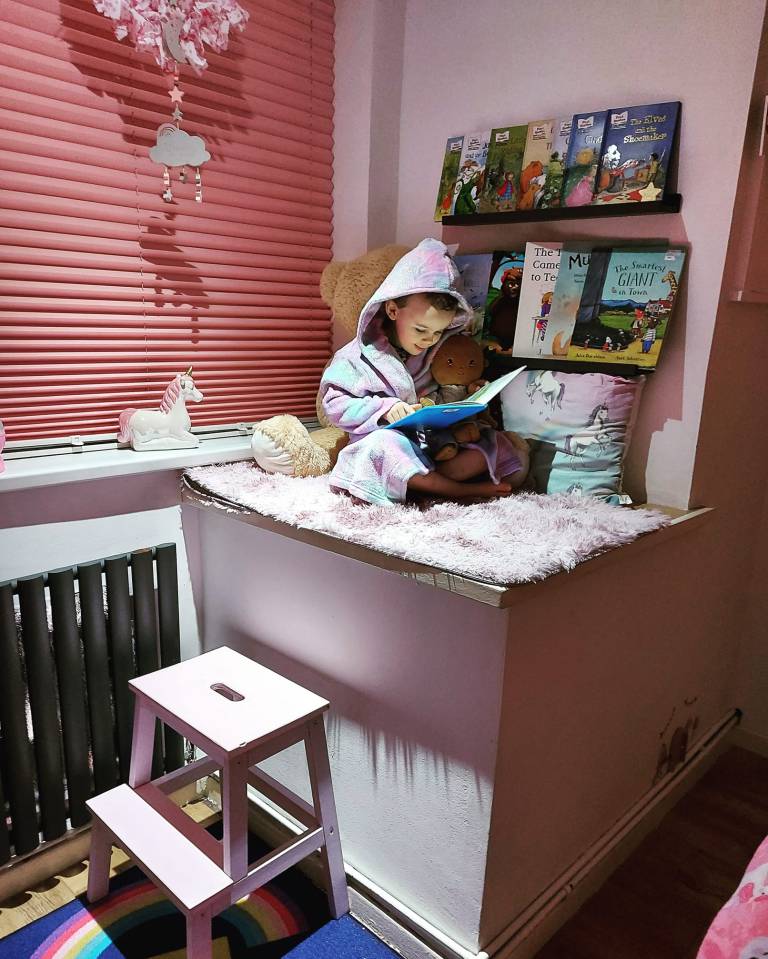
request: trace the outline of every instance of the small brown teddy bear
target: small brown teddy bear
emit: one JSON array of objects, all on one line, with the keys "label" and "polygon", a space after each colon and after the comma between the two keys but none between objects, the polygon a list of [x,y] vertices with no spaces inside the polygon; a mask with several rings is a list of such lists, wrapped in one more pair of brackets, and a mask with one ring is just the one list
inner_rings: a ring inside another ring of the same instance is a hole
[{"label": "small brown teddy bear", "polygon": [[[466,399],[484,384],[482,373],[485,364],[482,347],[475,340],[465,334],[456,334],[447,338],[432,359],[430,370],[433,378],[438,385],[436,389],[419,398],[422,405],[453,403]],[[478,418],[464,420],[446,429],[434,429],[425,431],[425,439],[430,456],[437,461],[443,461],[454,457],[458,452],[459,444],[479,441],[481,425],[496,426],[487,411]]]}]

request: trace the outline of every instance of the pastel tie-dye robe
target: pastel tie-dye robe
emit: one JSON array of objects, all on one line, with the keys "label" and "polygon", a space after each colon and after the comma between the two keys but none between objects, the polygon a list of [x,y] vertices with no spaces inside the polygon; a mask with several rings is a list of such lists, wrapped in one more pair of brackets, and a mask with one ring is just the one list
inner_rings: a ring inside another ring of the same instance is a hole
[{"label": "pastel tie-dye robe", "polygon": [[[471,316],[470,307],[456,287],[458,272],[444,244],[436,239],[425,239],[396,264],[361,312],[356,338],[337,352],[322,377],[320,389],[323,409],[332,424],[350,433],[350,443],[341,453],[330,477],[331,486],[371,503],[382,504],[405,501],[408,481],[413,475],[433,472],[435,464],[418,445],[401,431],[383,428],[385,415],[394,404],[400,401],[416,405],[419,396],[437,387],[430,375],[431,358],[446,338],[464,328]],[[457,300],[461,308],[438,342],[424,353],[402,361],[382,330],[382,321],[379,310],[387,300],[419,292],[451,293]],[[481,450],[486,459],[490,476],[495,481],[520,469],[520,461],[511,442],[501,433],[485,429],[479,442],[468,446]]]}]

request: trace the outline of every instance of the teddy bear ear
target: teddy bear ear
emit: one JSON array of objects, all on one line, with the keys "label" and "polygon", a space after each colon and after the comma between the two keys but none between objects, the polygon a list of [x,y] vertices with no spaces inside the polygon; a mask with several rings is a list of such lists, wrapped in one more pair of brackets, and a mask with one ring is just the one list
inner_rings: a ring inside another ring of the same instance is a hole
[{"label": "teddy bear ear", "polygon": [[334,295],[339,278],[347,263],[340,261],[332,261],[327,264],[321,275],[320,282],[320,293],[323,300],[329,307],[333,306]]}]

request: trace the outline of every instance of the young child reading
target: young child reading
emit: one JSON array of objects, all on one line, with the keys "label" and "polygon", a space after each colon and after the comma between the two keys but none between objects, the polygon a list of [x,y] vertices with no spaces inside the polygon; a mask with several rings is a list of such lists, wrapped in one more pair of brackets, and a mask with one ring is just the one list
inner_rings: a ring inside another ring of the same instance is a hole
[{"label": "young child reading", "polygon": [[332,424],[350,433],[350,442],[341,452],[329,479],[332,488],[377,505],[405,501],[408,491],[446,498],[506,496],[524,482],[528,471],[527,449],[521,440],[519,447],[505,434],[486,427],[477,442],[463,444],[455,458],[436,464],[413,437],[395,429],[382,429],[420,408],[418,397],[435,388],[430,372],[431,359],[444,340],[470,323],[473,311],[456,287],[459,274],[443,242],[427,238],[399,260],[361,312],[356,338],[337,352],[322,378],[320,391],[324,411]]}]

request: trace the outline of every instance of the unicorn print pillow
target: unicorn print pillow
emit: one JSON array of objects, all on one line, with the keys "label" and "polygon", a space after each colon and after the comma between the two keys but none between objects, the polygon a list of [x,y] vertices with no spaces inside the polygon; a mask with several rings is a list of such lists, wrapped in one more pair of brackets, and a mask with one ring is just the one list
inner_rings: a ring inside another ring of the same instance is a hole
[{"label": "unicorn print pillow", "polygon": [[537,493],[573,493],[593,496],[615,504],[631,502],[621,488],[623,462],[639,397],[644,381],[642,376],[627,378],[597,373],[564,373],[545,370],[528,370],[510,383],[501,394],[504,429],[515,431],[529,440],[531,447],[531,474]]}]

